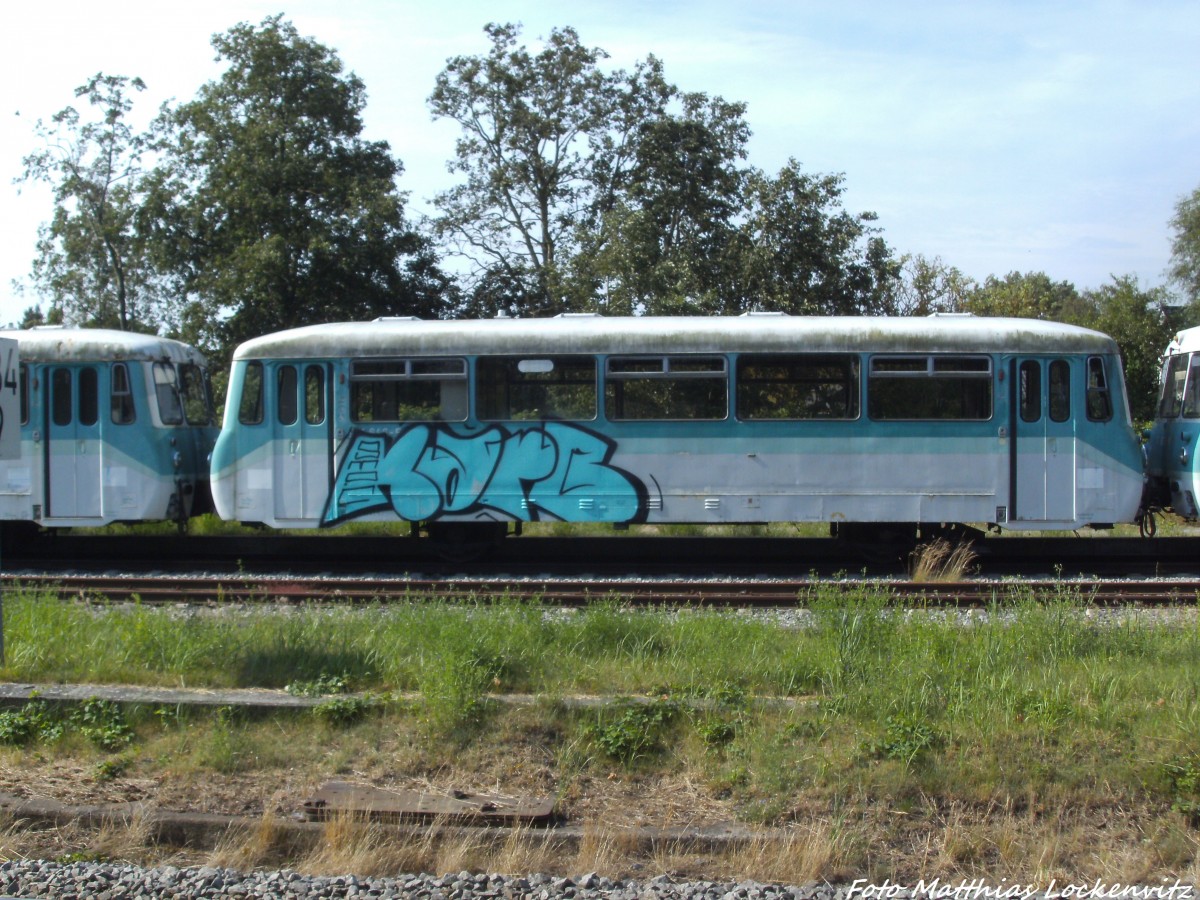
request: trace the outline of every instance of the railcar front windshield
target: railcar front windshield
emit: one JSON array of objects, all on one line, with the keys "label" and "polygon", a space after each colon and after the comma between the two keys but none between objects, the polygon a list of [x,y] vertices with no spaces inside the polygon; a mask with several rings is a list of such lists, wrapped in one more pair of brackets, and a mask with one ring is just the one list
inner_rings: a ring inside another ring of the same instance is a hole
[{"label": "railcar front windshield", "polygon": [[153,368],[154,391],[160,419],[164,425],[176,425],[209,426],[215,421],[211,399],[204,370],[192,363],[176,366],[169,363],[155,362]]}]

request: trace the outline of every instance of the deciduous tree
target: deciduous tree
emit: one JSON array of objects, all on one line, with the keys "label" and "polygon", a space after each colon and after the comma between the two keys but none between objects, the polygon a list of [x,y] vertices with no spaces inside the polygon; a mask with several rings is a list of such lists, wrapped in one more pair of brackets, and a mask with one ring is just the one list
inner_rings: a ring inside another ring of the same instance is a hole
[{"label": "deciduous tree", "polygon": [[1178,202],[1175,208],[1175,214],[1170,222],[1174,234],[1169,275],[1192,304],[1200,304],[1200,187]]},{"label": "deciduous tree", "polygon": [[873,224],[877,217],[871,212],[852,214],[842,207],[843,177],[839,175],[814,175],[803,172],[794,158],[774,177],[755,172],[749,183],[749,216],[744,228],[748,252],[741,276],[747,302],[758,308],[808,315],[842,315],[885,314],[893,311],[893,298],[901,267]]},{"label": "deciduous tree", "polygon": [[1117,340],[1121,353],[1132,416],[1137,422],[1148,422],[1154,418],[1158,395],[1162,355],[1176,328],[1166,313],[1167,294],[1164,288],[1142,289],[1134,276],[1113,277],[1110,283],[1084,293],[1083,299],[1087,306],[1087,314],[1075,322],[1108,334]]},{"label": "deciduous tree", "polygon": [[1087,313],[1080,306],[1080,296],[1073,284],[1066,281],[1054,282],[1043,272],[1018,273],[1014,271],[1001,278],[990,275],[970,292],[964,305],[966,311],[985,316],[1005,316],[1057,321],[1077,321]]},{"label": "deciduous tree", "polygon": [[901,273],[896,289],[895,312],[900,315],[925,316],[940,312],[962,312],[976,283],[958,269],[943,262],[939,256],[931,258],[920,255],[906,255],[900,259]]},{"label": "deciduous tree", "polygon": [[24,172],[17,181],[46,182],[53,191],[54,209],[51,219],[40,227],[32,274],[33,283],[68,320],[76,323],[121,328],[152,327],[156,324],[159,287],[134,220],[141,201],[142,156],[146,147],[146,136],[132,129],[127,119],[133,107],[133,93],[146,89],[141,79],[98,74],[74,90],[77,98],[87,103],[82,112],[71,105],[54,114],[48,124],[38,120],[35,130],[45,146],[24,158]]},{"label": "deciduous tree", "polygon": [[439,75],[428,103],[435,118],[451,118],[463,128],[449,170],[465,175],[465,182],[438,195],[435,201],[440,210],[434,226],[453,251],[472,262],[477,285],[507,284],[506,295],[519,286],[524,312],[543,313],[560,310],[564,302],[564,264],[575,256],[580,226],[599,227],[634,157],[630,136],[637,123],[658,112],[672,91],[661,79],[660,66],[651,58],[630,73],[602,71],[605,50],[583,46],[573,28],[554,29],[538,54],[519,44],[520,27],[512,24],[490,24],[484,29],[492,43],[487,55],[453,57]]},{"label": "deciduous tree", "polygon": [[435,265],[430,245],[409,226],[404,215],[405,196],[396,185],[402,168],[385,142],[364,140],[362,114],[367,94],[360,78],[344,70],[337,54],[275,15],[254,26],[244,23],[212,38],[218,60],[227,64],[223,76],[203,86],[194,100],[164,111],[158,121],[162,161],[152,174],[152,196],[144,214],[161,267],[172,279],[185,307],[179,313],[186,334],[204,344],[229,347],[249,337],[287,327],[338,319],[360,319],[391,314],[438,315],[444,309],[446,281]]}]

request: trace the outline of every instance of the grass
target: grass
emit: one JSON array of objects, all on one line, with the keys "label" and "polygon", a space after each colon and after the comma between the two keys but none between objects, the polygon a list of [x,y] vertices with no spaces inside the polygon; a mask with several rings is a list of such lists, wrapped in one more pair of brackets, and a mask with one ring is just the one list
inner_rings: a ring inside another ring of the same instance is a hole
[{"label": "grass", "polygon": [[[1091,614],[1086,600],[1065,583],[1056,599],[1035,603],[1014,586],[1009,600],[965,627],[953,616],[895,611],[879,589],[865,585],[856,593],[815,591],[807,624],[797,628],[733,612],[629,608],[614,600],[572,614],[548,616],[540,606],[512,601],[460,606],[433,600],[364,608],[182,612],[136,605],[112,607],[23,592],[5,598],[7,680],[278,688],[326,696],[316,711],[256,719],[238,714],[135,710],[120,717],[98,704],[52,715],[43,704],[0,718],[0,772],[68,761],[90,773],[88,784],[159,783],[161,804],[186,806],[199,785],[229,791],[228,804],[246,804],[245,790],[262,813],[289,814],[279,790],[296,803],[300,786],[332,777],[453,785],[510,786],[555,794],[568,814],[598,826],[588,859],[618,859],[619,845],[600,825],[652,809],[657,821],[738,818],[749,825],[789,828],[795,846],[776,857],[764,845],[706,865],[712,870],[792,878],[949,875],[983,869],[1002,878],[1156,877],[1197,871],[1200,812],[1200,618],[1193,609],[1171,621],[1134,611],[1113,622]],[[325,846],[327,862],[380,852],[369,829]],[[641,699],[586,709],[560,701],[581,693]],[[516,709],[493,702],[498,693],[535,693],[541,700]],[[665,850],[651,866],[684,866]],[[434,862],[443,850],[406,849]],[[514,859],[536,851],[513,845]]]}]

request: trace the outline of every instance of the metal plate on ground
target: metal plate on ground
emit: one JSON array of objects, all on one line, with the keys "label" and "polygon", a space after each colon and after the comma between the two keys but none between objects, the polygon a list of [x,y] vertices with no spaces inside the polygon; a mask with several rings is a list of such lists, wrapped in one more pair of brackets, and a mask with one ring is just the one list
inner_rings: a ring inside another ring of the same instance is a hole
[{"label": "metal plate on ground", "polygon": [[323,821],[342,815],[357,816],[376,821],[398,822],[435,820],[469,824],[547,824],[553,817],[553,798],[527,798],[456,791],[445,793],[404,789],[392,790],[366,785],[332,781],[325,784],[303,804],[303,815],[310,821]]}]

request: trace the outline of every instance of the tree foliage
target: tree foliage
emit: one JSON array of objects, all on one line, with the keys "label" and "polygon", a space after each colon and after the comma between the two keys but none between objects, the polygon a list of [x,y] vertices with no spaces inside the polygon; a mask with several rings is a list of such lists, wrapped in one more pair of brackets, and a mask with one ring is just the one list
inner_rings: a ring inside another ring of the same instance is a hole
[{"label": "tree foliage", "polygon": [[967,295],[964,305],[965,311],[986,316],[1005,316],[1057,321],[1077,321],[1082,312],[1079,303],[1079,295],[1073,284],[1067,281],[1054,282],[1043,272],[1021,273],[1014,271],[1001,278],[991,275]]},{"label": "tree foliage", "polygon": [[345,73],[336,54],[276,15],[256,27],[243,23],[212,39],[218,60],[228,64],[222,77],[202,87],[193,101],[163,111],[157,123],[162,162],[150,175],[150,201],[143,210],[143,224],[152,237],[157,260],[183,302],[180,316],[185,334],[204,344],[229,346],[253,336],[302,324],[394,314],[438,315],[446,284],[435,264],[429,244],[405,222],[404,197],[395,183],[402,170],[386,143],[362,139],[365,88],[358,76]]},{"label": "tree foliage", "polygon": [[684,93],[664,80],[661,62],[650,56],[631,72],[603,72],[604,50],[584,47],[573,29],[554,30],[536,55],[520,44],[518,26],[492,24],[485,29],[492,46],[485,56],[455,56],[440,75],[429,103],[435,117],[451,118],[463,127],[451,168],[467,180],[438,197],[437,231],[453,250],[474,262],[471,310],[540,315],[565,309],[597,309],[620,313],[733,313],[761,307],[813,313],[879,312],[888,310],[899,268],[868,214],[852,215],[841,208],[842,176],[809,176],[793,160],[774,178],[745,165],[748,131],[744,105],[699,93]]},{"label": "tree foliage", "polygon": [[585,47],[571,27],[552,31],[541,53],[534,54],[518,43],[520,28],[511,24],[490,24],[484,29],[492,43],[486,56],[454,56],[439,75],[428,103],[435,118],[451,118],[463,128],[449,169],[464,174],[466,181],[435,198],[441,213],[434,223],[438,233],[453,250],[473,263],[477,282],[489,288],[497,283],[506,285],[505,294],[516,293],[526,310],[548,312],[560,304],[564,291],[562,264],[574,254],[581,223],[598,224],[633,159],[629,138],[638,121],[659,112],[669,92],[655,60],[647,60],[632,73],[600,71],[604,50]]},{"label": "tree foliage", "polygon": [[974,281],[955,267],[948,265],[939,257],[927,257],[920,255],[906,255],[900,259],[901,272],[896,287],[894,302],[894,312],[900,315],[913,316],[927,316],[934,313],[951,313],[964,311],[969,297],[976,286]]},{"label": "tree foliage", "polygon": [[1170,225],[1174,232],[1171,262],[1169,276],[1180,288],[1190,303],[1200,305],[1200,187],[1178,202]]},{"label": "tree foliage", "polygon": [[1086,306],[1086,314],[1077,323],[1105,333],[1115,338],[1120,348],[1132,415],[1135,421],[1148,422],[1154,418],[1158,395],[1162,354],[1176,330],[1176,325],[1168,312],[1166,291],[1162,288],[1143,290],[1133,276],[1113,277],[1112,282],[1097,289],[1085,292],[1082,298]]},{"label": "tree foliage", "polygon": [[749,181],[750,216],[745,228],[746,259],[741,276],[746,306],[806,315],[877,315],[892,312],[895,286],[901,267],[877,231],[874,213],[851,214],[842,207],[843,179],[841,175],[813,175],[805,173],[793,159],[773,178],[754,172]]},{"label": "tree foliage", "polygon": [[633,166],[594,230],[581,230],[579,252],[573,262],[571,285],[576,293],[574,306],[619,314],[718,311],[737,297],[731,286],[738,266],[733,253],[738,241],[738,220],[744,200],[746,173],[737,163],[745,157],[749,131],[743,119],[744,106],[696,92],[679,96],[680,113],[663,113],[641,125],[634,136]]},{"label": "tree foliage", "polygon": [[54,206],[50,221],[41,225],[32,270],[32,282],[51,301],[51,318],[64,318],[75,323],[124,329],[155,326],[159,285],[147,258],[145,245],[135,227],[135,217],[141,202],[141,158],[146,148],[146,137],[132,129],[127,118],[133,107],[132,93],[146,89],[141,79],[97,74],[75,89],[75,96],[88,104],[82,113],[71,105],[54,114],[48,124],[39,120],[34,131],[45,146],[24,158],[21,181],[45,182],[52,187]]}]

